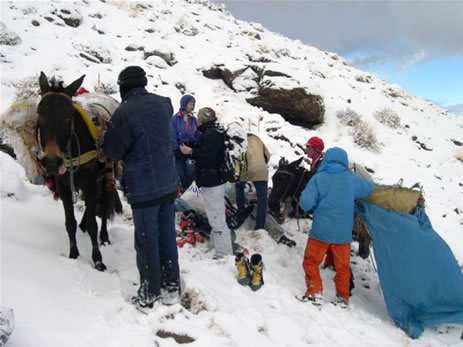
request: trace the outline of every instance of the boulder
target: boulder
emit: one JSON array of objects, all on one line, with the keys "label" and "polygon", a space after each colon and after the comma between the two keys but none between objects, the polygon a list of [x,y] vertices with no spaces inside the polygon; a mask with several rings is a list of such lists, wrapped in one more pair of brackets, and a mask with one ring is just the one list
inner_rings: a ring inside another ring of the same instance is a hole
[{"label": "boulder", "polygon": [[324,119],[325,109],[323,98],[319,95],[309,94],[302,88],[286,89],[278,89],[269,88],[262,89],[257,97],[246,99],[248,103],[254,106],[259,107],[270,113],[275,113],[279,114],[287,121],[292,124],[309,128],[322,123]]}]

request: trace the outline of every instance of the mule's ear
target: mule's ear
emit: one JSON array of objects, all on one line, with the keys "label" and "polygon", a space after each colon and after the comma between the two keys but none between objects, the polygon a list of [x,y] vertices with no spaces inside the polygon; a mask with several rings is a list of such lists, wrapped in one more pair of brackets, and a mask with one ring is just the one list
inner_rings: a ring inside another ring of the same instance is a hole
[{"label": "mule's ear", "polygon": [[295,168],[299,166],[303,159],[303,157],[301,157],[301,158],[297,160],[292,163],[291,164],[292,167]]},{"label": "mule's ear", "polygon": [[46,93],[50,90],[50,86],[49,85],[47,76],[42,72],[41,73],[39,79],[39,84],[41,92],[42,95]]},{"label": "mule's ear", "polygon": [[75,94],[82,84],[83,81],[85,77],[85,75],[82,75],[81,77],[73,82],[68,86],[64,89],[64,93],[70,96],[71,98]]}]

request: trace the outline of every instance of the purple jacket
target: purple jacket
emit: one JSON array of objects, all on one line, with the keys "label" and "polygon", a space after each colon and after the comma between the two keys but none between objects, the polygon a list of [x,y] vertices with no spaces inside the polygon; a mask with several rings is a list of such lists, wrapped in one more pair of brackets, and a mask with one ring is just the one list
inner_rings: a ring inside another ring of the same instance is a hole
[{"label": "purple jacket", "polygon": [[194,116],[188,114],[188,122],[184,122],[183,115],[179,112],[172,116],[170,124],[170,136],[173,147],[174,152],[177,158],[182,154],[179,148],[180,144],[184,144],[192,147],[199,139],[199,133],[198,129],[197,120]]}]

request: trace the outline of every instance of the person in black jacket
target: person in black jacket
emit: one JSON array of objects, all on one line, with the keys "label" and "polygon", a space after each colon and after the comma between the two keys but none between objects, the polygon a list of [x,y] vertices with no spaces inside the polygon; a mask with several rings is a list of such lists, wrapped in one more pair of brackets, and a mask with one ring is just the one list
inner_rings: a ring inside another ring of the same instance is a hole
[{"label": "person in black jacket", "polygon": [[225,182],[220,173],[219,169],[224,161],[224,129],[215,121],[217,120],[215,112],[212,108],[207,107],[199,110],[197,117],[198,119],[200,135],[199,140],[193,149],[184,145],[180,145],[180,150],[185,154],[191,154],[195,161],[196,179],[196,183],[202,190],[202,194],[207,216],[212,229],[211,236],[211,241],[214,246],[217,258],[233,254],[231,234],[226,222],[224,198],[225,192]]},{"label": "person in black jacket", "polygon": [[145,88],[147,81],[145,70],[137,66],[129,66],[120,72],[118,80],[122,102],[113,115],[105,135],[103,149],[108,158],[115,160],[123,160],[123,178],[128,201],[132,208],[135,227],[135,244],[137,265],[140,276],[140,284],[138,296],[134,298],[134,303],[143,308],[151,308],[160,297],[165,305],[179,302],[180,287],[178,257],[176,242],[174,204],[177,193],[178,179],[169,133],[170,119],[174,109],[169,98],[149,93]]}]

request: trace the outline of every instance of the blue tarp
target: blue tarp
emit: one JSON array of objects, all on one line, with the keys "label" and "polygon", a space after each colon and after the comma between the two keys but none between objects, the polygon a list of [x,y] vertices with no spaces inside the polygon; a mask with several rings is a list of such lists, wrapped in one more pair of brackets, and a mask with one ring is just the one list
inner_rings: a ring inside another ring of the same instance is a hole
[{"label": "blue tarp", "polygon": [[369,232],[371,236],[380,282],[388,312],[394,322],[412,338],[418,338],[426,327],[446,323],[463,323],[463,274],[451,250],[444,240],[436,233],[423,209],[417,208],[413,215],[400,212],[389,211],[363,201],[357,201],[356,210],[364,219],[367,223]]}]

